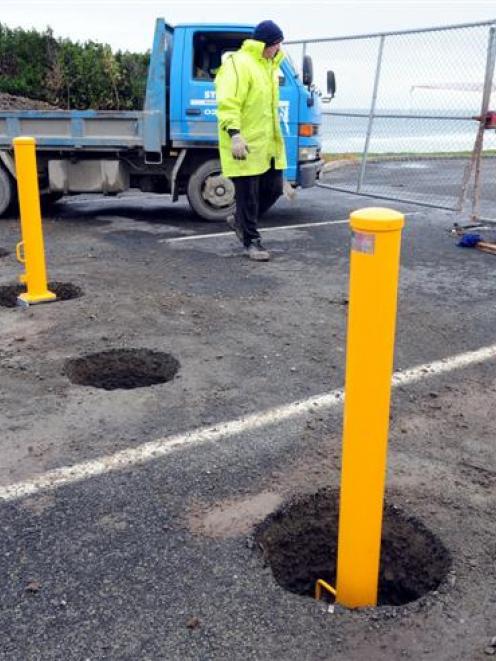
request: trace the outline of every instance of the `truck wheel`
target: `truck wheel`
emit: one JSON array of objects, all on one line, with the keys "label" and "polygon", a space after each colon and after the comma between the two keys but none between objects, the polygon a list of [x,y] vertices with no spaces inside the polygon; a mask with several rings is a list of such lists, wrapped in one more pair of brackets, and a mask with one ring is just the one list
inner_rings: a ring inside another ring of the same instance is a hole
[{"label": "truck wheel", "polygon": [[225,220],[227,216],[235,212],[235,192],[233,182],[222,176],[220,162],[217,158],[203,162],[190,177],[187,188],[187,195],[189,203],[194,212],[207,221],[220,221]]},{"label": "truck wheel", "polygon": [[0,216],[5,215],[14,204],[16,197],[14,183],[10,176],[0,164]]}]

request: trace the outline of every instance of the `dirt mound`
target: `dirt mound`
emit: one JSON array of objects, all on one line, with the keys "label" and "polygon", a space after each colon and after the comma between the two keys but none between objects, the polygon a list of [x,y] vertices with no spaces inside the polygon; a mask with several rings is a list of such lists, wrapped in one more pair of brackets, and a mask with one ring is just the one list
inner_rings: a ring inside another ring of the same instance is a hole
[{"label": "dirt mound", "polygon": [[8,93],[0,92],[0,111],[11,110],[57,110],[61,109],[46,102],[25,97],[12,95]]}]

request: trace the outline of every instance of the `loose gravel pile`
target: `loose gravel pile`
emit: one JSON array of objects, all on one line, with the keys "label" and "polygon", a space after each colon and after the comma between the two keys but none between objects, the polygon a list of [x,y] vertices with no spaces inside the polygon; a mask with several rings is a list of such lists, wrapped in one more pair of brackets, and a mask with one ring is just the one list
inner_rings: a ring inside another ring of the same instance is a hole
[{"label": "loose gravel pile", "polygon": [[46,102],[25,97],[12,95],[8,93],[0,92],[0,111],[17,110],[32,110],[36,109],[43,110],[57,110],[60,109]]}]

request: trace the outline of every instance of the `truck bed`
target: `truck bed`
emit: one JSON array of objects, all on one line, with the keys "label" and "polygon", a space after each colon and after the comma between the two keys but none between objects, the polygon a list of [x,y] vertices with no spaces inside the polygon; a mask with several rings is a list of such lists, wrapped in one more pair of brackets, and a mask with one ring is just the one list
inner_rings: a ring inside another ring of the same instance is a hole
[{"label": "truck bed", "polygon": [[71,150],[76,149],[92,151],[119,150],[142,148],[145,154],[153,155],[153,162],[161,162],[163,148],[167,139],[166,85],[167,35],[172,35],[173,29],[165,23],[164,19],[157,19],[149,68],[144,106],[142,111],[110,111],[90,110],[44,111],[36,110],[0,112],[0,151],[11,149],[13,139],[18,136],[27,136],[36,138],[37,148],[43,150]]},{"label": "truck bed", "polygon": [[38,148],[57,149],[111,148],[124,149],[143,146],[145,117],[146,111],[40,111],[0,111],[0,148],[11,148],[13,138],[20,136],[35,137]]}]

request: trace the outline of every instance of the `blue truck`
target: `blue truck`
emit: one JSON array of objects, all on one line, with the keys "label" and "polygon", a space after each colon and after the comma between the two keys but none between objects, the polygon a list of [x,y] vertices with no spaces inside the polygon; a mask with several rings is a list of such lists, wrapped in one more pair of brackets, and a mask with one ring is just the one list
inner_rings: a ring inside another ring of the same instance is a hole
[{"label": "blue truck", "polygon": [[[194,213],[208,221],[224,220],[235,208],[233,183],[221,175],[218,147],[214,77],[225,56],[239,48],[244,40],[252,35],[253,26],[225,24],[194,24],[171,26],[163,19],[157,19],[150,58],[144,106],[141,111],[0,111],[0,215],[7,213],[16,203],[15,166],[11,141],[20,134],[36,138],[39,181],[42,198],[54,200],[65,195],[92,193],[115,195],[131,188],[147,192],[168,194],[173,202],[185,194]],[[284,60],[279,72],[280,88],[280,121],[286,145],[288,165],[284,178],[293,186],[309,187],[315,184],[321,166],[319,133],[321,120],[320,98],[313,85],[311,60],[305,55],[301,78],[289,58]]]}]

